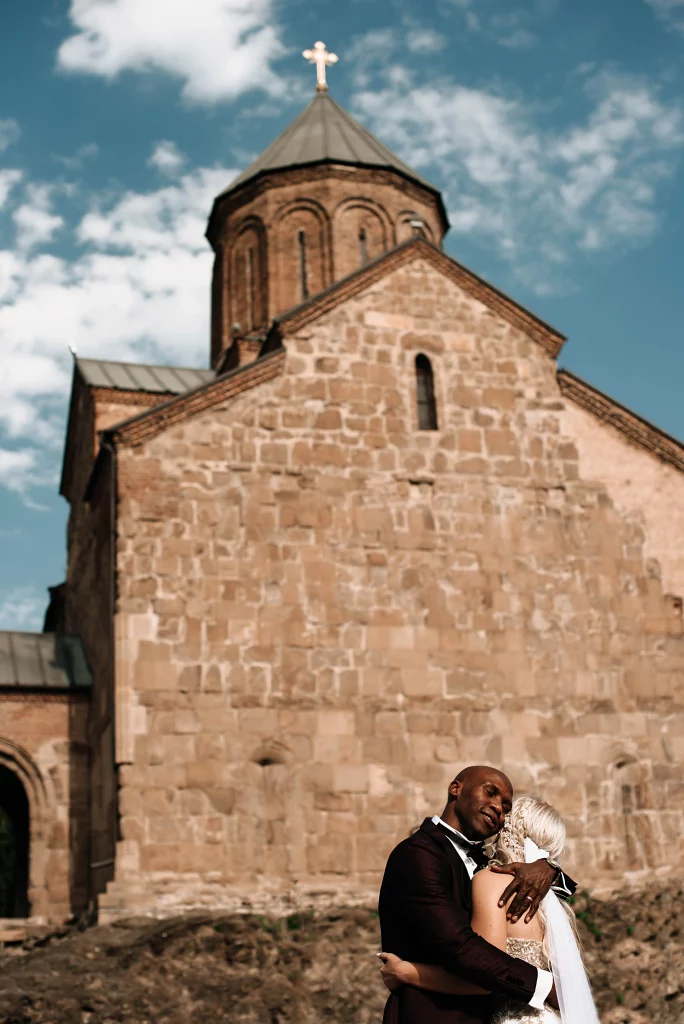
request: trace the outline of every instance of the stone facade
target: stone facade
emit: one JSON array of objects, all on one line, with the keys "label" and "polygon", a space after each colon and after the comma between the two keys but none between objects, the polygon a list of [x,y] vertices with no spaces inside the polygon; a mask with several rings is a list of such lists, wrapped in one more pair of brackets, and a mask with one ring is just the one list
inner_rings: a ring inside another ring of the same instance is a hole
[{"label": "stone facade", "polygon": [[[282,321],[272,355],[111,434],[117,462],[117,744],[120,826],[115,879],[100,900],[103,915],[277,899],[355,898],[373,893],[390,848],[426,814],[441,807],[448,782],[463,764],[486,761],[505,769],[519,791],[532,790],[557,805],[569,826],[568,866],[585,883],[681,867],[684,645],[680,602],[664,591],[650,533],[665,554],[678,548],[677,522],[661,514],[654,532],[643,502],[629,505],[609,474],[603,480],[585,454],[603,442],[598,422],[589,445],[559,387],[554,356],[563,339],[495,292],[485,304],[486,286],[422,242],[414,242],[367,276]],[[433,367],[439,430],[418,431],[414,361],[417,354],[427,355]]]},{"label": "stone facade", "polygon": [[629,417],[643,430],[643,422],[628,411],[619,409],[620,423],[615,423],[615,402],[611,411],[599,408],[592,412],[595,396],[585,385],[583,394],[577,392],[577,386],[573,381],[570,389],[566,372],[560,376],[561,387],[573,400],[565,402],[561,420],[562,430],[573,437],[578,449],[582,476],[606,484],[614,503],[625,513],[640,522],[644,533],[644,551],[653,573],[661,574],[663,587],[675,603],[684,593],[684,453],[680,444],[650,428],[650,445],[636,444],[636,436],[625,432],[623,420]]},{"label": "stone facade", "polygon": [[448,782],[466,764],[489,762],[509,773],[518,791],[532,791],[558,806],[569,826],[568,868],[587,886],[681,870],[684,796],[683,446],[555,365],[564,337],[439,250],[447,225],[440,196],[428,184],[390,167],[340,165],[327,158],[316,165],[269,170],[218,197],[206,233],[216,253],[212,295],[211,379],[197,388],[167,393],[90,385],[76,365],[61,490],[70,504],[67,582],[60,592],[59,628],[81,637],[93,677],[91,702],[55,703],[49,728],[44,706],[18,695],[0,735],[0,759],[15,756],[14,772],[32,786],[31,913],[57,919],[97,895],[102,919],[199,907],[277,906],[374,898],[388,851],[424,816],[442,808]]}]

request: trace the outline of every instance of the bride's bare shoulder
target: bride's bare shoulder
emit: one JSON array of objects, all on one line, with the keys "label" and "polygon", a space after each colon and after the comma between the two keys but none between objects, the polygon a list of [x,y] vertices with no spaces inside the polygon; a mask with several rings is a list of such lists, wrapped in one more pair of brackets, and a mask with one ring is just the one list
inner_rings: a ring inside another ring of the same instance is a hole
[{"label": "bride's bare shoulder", "polygon": [[488,868],[485,868],[475,873],[472,882],[473,893],[480,897],[491,897],[496,899],[497,901],[511,880],[511,875],[495,873]]}]

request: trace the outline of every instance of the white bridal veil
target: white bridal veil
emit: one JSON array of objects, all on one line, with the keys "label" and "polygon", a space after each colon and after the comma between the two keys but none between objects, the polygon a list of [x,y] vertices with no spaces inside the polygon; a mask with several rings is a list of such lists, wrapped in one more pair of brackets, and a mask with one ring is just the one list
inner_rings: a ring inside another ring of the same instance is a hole
[{"label": "white bridal veil", "polygon": [[[555,893],[550,890],[543,902],[546,918],[546,936],[553,975],[563,1024],[600,1024],[590,987],[575,936],[568,917]],[[528,836],[524,841],[525,862],[529,863],[549,856],[548,852],[539,848]]]}]

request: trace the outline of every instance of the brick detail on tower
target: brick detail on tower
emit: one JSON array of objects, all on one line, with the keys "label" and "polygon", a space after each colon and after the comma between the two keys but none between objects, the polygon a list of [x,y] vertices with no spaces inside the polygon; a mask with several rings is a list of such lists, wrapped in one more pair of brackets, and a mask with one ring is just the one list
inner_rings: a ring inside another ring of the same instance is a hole
[{"label": "brick detail on tower", "polygon": [[[446,229],[435,194],[389,170],[322,165],[306,170],[299,168],[274,172],[256,182],[249,182],[217,204],[208,235],[216,255],[212,299],[212,367],[221,367],[229,350],[239,339],[263,333],[272,319],[362,267],[416,233],[439,245]],[[233,365],[243,360],[234,358]]]}]

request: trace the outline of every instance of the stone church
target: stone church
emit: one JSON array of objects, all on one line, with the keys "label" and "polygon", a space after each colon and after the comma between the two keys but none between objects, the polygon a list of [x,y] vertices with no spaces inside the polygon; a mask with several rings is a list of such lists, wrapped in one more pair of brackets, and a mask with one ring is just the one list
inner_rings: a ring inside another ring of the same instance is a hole
[{"label": "stone church", "polygon": [[0,917],[57,921],[96,902],[101,920],[203,907],[270,907],[374,899],[388,852],[426,814],[442,808],[448,781],[467,763],[490,762],[510,774],[518,792],[531,791],[554,803],[569,823],[568,868],[587,887],[681,870],[684,826],[684,445],[556,364],[564,335],[442,251],[448,220],[440,193],[337,105],[322,85],[305,112],[214,202],[206,234],[215,254],[209,370],[75,359],[61,486],[70,507],[67,580],[51,592],[44,634],[0,634],[0,855],[4,856]]}]

